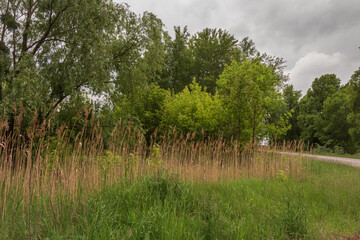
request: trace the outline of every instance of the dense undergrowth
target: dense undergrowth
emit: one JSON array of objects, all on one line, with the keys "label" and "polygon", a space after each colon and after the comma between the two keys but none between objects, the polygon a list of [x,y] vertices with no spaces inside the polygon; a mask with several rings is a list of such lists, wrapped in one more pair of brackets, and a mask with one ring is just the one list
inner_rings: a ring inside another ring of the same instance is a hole
[{"label": "dense undergrowth", "polygon": [[[84,198],[70,200],[59,196],[53,204],[43,196],[27,208],[21,199],[6,202],[6,210],[12,213],[10,218],[3,219],[0,229],[2,238],[7,239],[341,239],[346,236],[354,236],[360,232],[360,187],[358,183],[360,179],[360,170],[350,167],[315,161],[311,162],[313,173],[302,180],[289,178],[280,173],[274,179],[249,179],[213,182],[197,182],[193,183],[182,181],[175,175],[161,171],[156,174],[133,180],[128,180],[107,186],[100,190],[94,191]],[[28,214],[27,218],[22,217]]]},{"label": "dense undergrowth", "polygon": [[[71,137],[71,130],[64,127],[58,131],[56,144],[41,135],[43,128],[36,128],[25,138],[20,135],[1,135],[0,157],[4,160],[0,164],[0,239],[329,239],[355,236],[360,233],[360,170],[355,168],[312,160],[299,156],[283,156],[272,149],[254,146],[241,146],[235,141],[228,141],[223,138],[194,141],[191,135],[178,135],[175,131],[165,137],[158,137],[148,149],[141,134],[129,128],[116,128],[112,134],[112,142],[105,148],[99,135],[99,129],[94,128],[90,131],[82,131],[75,137]],[[282,150],[303,150],[301,143],[295,143]]]}]

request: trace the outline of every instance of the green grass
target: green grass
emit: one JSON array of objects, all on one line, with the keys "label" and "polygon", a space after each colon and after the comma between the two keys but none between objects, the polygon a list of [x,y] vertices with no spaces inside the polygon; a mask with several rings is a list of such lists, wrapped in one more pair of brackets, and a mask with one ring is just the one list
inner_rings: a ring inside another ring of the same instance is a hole
[{"label": "green grass", "polygon": [[71,200],[60,197],[50,206],[50,201],[43,196],[33,201],[29,209],[24,202],[18,202],[15,196],[8,201],[6,210],[12,212],[11,217],[0,224],[0,237],[7,239],[149,239],[332,239],[355,236],[360,233],[360,169],[337,164],[312,161],[311,166],[312,173],[301,180],[288,179],[280,174],[276,179],[269,180],[261,179],[248,179],[211,183],[186,183],[171,175],[165,173],[136,180],[118,183],[93,193],[85,199],[77,199]]}]

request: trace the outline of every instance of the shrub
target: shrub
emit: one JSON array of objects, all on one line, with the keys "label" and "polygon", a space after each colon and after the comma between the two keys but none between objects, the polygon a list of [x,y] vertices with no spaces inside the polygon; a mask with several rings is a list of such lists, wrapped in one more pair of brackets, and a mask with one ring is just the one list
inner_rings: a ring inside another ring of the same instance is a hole
[{"label": "shrub", "polygon": [[161,125],[163,129],[167,130],[175,128],[184,133],[193,132],[199,133],[203,131],[205,135],[216,135],[220,134],[219,129],[224,121],[225,109],[224,109],[220,100],[216,94],[213,96],[204,89],[194,80],[192,84],[191,84],[181,92],[168,98],[165,104],[164,111],[164,117]]}]

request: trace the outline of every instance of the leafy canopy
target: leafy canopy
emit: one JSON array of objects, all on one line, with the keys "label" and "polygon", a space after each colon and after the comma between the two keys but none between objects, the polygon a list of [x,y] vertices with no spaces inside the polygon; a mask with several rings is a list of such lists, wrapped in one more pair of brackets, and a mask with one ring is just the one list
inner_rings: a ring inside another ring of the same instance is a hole
[{"label": "leafy canopy", "polygon": [[218,95],[216,94],[213,96],[204,89],[194,80],[191,84],[181,92],[173,95],[166,100],[164,107],[164,117],[162,123],[162,129],[171,129],[175,128],[183,133],[194,132],[201,133],[203,130],[205,135],[216,135],[221,133],[219,130],[224,121],[225,111]]}]

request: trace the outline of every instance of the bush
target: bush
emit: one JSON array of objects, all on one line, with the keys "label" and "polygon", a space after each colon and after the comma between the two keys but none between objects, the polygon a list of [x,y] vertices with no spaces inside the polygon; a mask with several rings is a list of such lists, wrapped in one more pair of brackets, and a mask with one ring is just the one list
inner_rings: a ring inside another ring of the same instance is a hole
[{"label": "bush", "polygon": [[316,143],[313,149],[313,153],[332,153],[332,150],[331,149],[324,146],[320,145]]},{"label": "bush", "polygon": [[183,133],[194,132],[199,133],[203,131],[205,135],[216,135],[220,134],[219,129],[224,121],[225,109],[224,109],[220,100],[217,95],[213,96],[201,88],[198,83],[194,80],[192,84],[191,84],[181,92],[170,97],[167,100],[164,107],[164,117],[161,125],[163,130],[169,130],[175,128]]}]

